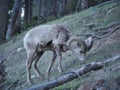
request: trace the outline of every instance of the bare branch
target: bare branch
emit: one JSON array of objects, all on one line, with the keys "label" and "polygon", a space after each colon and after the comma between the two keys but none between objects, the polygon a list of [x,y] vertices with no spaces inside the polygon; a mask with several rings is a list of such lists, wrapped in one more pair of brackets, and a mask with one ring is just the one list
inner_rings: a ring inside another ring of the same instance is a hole
[{"label": "bare branch", "polygon": [[106,63],[114,62],[119,59],[120,59],[120,55],[117,55],[113,57],[108,59],[107,60],[102,63],[104,64],[108,64]]},{"label": "bare branch", "polygon": [[[117,27],[112,30],[111,30],[107,31],[109,30],[102,32],[104,31],[100,32],[105,34],[105,35],[97,35],[101,33],[99,32],[100,33],[92,33],[80,34],[76,35],[79,36],[91,36],[95,38],[100,39],[104,38],[112,34],[116,31],[120,29],[120,26]],[[104,33],[108,33],[106,34]]]},{"label": "bare branch", "polygon": [[101,36],[96,35],[95,37],[99,39],[105,38],[106,37],[112,34],[119,29],[120,29],[120,25],[119,27],[117,27],[108,33],[108,34]]}]

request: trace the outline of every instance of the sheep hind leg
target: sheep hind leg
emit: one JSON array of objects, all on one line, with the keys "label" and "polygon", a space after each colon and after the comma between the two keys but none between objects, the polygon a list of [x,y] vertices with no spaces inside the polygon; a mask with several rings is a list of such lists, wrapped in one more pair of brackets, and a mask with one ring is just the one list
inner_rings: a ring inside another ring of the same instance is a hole
[{"label": "sheep hind leg", "polygon": [[43,54],[43,52],[39,52],[38,54],[37,52],[35,59],[33,63],[33,68],[37,76],[37,77],[42,78],[42,75],[38,68],[37,64],[40,58]]},{"label": "sheep hind leg", "polygon": [[56,52],[59,64],[58,65],[58,69],[59,73],[62,73],[63,72],[62,63],[61,65],[62,61],[62,54],[60,50],[60,46],[57,46],[56,48]]},{"label": "sheep hind leg", "polygon": [[34,59],[35,51],[27,51],[27,60],[26,64],[27,76],[27,82],[31,84],[32,84],[31,75],[31,67]]},{"label": "sheep hind leg", "polygon": [[56,57],[57,56],[55,51],[53,51],[53,54],[51,59],[50,62],[49,66],[46,72],[46,77],[48,80],[49,81],[50,72],[53,65],[55,61]]}]

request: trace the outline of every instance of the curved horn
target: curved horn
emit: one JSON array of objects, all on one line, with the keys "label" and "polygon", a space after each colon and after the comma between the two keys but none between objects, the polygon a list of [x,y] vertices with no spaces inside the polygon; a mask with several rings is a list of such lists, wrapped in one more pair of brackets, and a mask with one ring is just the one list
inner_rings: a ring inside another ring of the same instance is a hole
[{"label": "curved horn", "polygon": [[67,41],[67,45],[70,46],[72,42],[76,42],[75,41],[79,42],[79,43],[82,47],[86,47],[86,45],[84,41],[78,37],[77,36],[74,36],[70,37],[71,38]]}]

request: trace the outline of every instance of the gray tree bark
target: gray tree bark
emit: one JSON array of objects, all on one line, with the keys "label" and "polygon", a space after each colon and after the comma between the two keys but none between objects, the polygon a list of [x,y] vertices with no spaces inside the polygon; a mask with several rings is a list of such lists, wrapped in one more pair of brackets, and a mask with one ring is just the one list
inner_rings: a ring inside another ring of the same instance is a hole
[{"label": "gray tree bark", "polygon": [[40,20],[41,14],[40,16],[41,6],[41,0],[37,1],[39,2],[39,7],[38,16],[38,20]]},{"label": "gray tree bark", "polygon": [[76,6],[76,12],[78,12],[78,9],[81,8],[81,0],[78,0]]},{"label": "gray tree bark", "polygon": [[53,15],[57,18],[58,18],[57,13],[58,5],[57,4],[57,0],[50,0],[51,2]]},{"label": "gray tree bark", "polygon": [[11,17],[11,21],[9,27],[7,31],[6,38],[7,39],[11,38],[16,32],[20,32],[20,28],[21,14],[22,0],[15,0],[14,6],[13,7],[13,11]]},{"label": "gray tree bark", "polygon": [[58,5],[58,17],[61,17],[65,15],[65,6],[66,0],[59,0],[57,1]]},{"label": "gray tree bark", "polygon": [[0,43],[2,43],[5,39],[7,27],[8,21],[8,0],[0,0]]},{"label": "gray tree bark", "polygon": [[81,9],[84,10],[88,8],[88,0],[81,0]]},{"label": "gray tree bark", "polygon": [[30,23],[32,20],[32,0],[24,0],[25,6],[25,14],[24,19],[25,23]]}]

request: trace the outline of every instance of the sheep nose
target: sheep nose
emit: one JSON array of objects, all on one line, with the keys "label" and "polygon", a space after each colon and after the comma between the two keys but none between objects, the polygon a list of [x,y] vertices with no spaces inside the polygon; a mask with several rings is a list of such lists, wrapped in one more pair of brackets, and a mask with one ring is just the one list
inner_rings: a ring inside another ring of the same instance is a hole
[{"label": "sheep nose", "polygon": [[77,58],[81,61],[84,61],[86,57],[84,54],[82,55],[81,55]]}]

